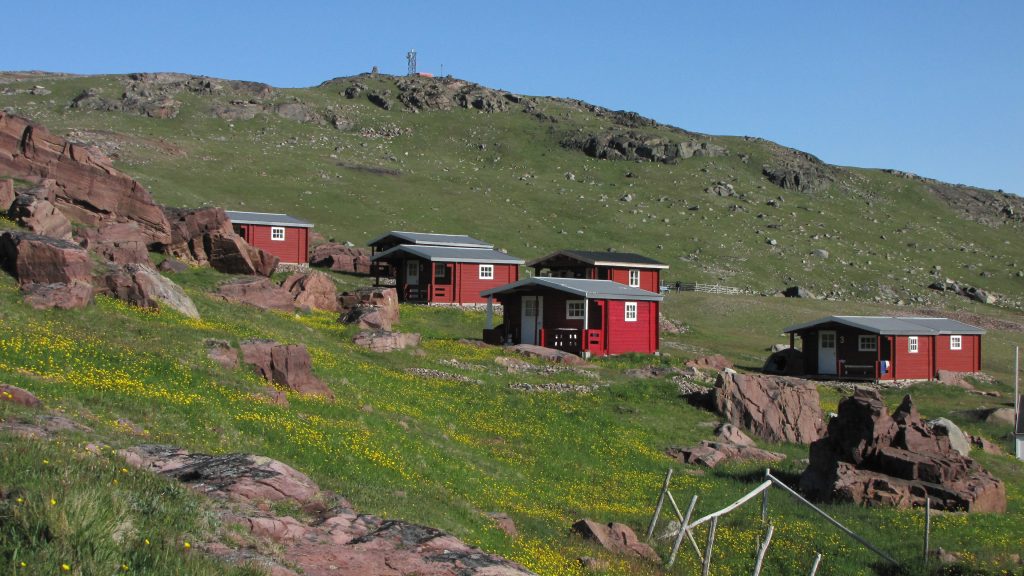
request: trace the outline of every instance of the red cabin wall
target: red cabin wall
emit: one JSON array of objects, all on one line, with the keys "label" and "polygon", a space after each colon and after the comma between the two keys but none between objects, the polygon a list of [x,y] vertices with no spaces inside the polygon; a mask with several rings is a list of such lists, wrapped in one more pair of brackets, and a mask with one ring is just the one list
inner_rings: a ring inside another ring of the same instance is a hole
[{"label": "red cabin wall", "polygon": [[[489,280],[480,280],[479,275],[479,263],[455,263],[454,282],[454,302],[459,304],[486,303],[486,298],[479,295],[482,291],[512,283],[518,280],[519,265],[513,264],[494,264],[494,278]],[[438,266],[443,264],[438,262]]]},{"label": "red cabin wall", "polygon": [[938,335],[936,343],[936,370],[946,370],[958,372],[973,372],[980,371],[980,335],[962,335],[962,350],[950,350],[950,335]]},{"label": "red cabin wall", "polygon": [[282,263],[301,264],[308,262],[308,228],[285,227],[285,240],[271,240],[271,226],[248,224],[241,226],[245,240],[251,245],[279,257]]},{"label": "red cabin wall", "polygon": [[[640,276],[640,284],[639,288],[655,293],[659,293],[660,285],[660,270],[639,268]],[[629,284],[629,270],[632,268],[624,267],[618,267],[612,268],[608,267],[608,279],[615,282],[627,285]]]},{"label": "red cabin wall", "polygon": [[640,353],[652,354],[657,351],[658,342],[657,317],[658,302],[642,301],[637,302],[637,322],[625,322],[625,301],[609,300],[606,305],[605,342],[609,354]]},{"label": "red cabin wall", "polygon": [[895,336],[895,343],[894,377],[899,380],[908,379],[931,379],[935,376],[932,371],[934,347],[933,342],[934,336],[918,336],[918,353],[909,353],[908,346],[909,336]]}]

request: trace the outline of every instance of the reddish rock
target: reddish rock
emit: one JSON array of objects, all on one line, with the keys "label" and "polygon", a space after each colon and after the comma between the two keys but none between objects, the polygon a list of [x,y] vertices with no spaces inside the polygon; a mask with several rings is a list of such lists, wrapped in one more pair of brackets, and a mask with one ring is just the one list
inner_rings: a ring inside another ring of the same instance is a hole
[{"label": "reddish rock", "polygon": [[701,369],[711,369],[716,371],[720,371],[734,367],[732,362],[720,354],[714,354],[693,359],[686,362],[686,366]]},{"label": "reddish rock", "polygon": [[928,427],[921,419],[908,395],[891,417],[877,390],[860,388],[839,404],[838,415],[829,422],[827,435],[811,445],[809,465],[800,478],[800,489],[813,498],[825,501],[847,501],[860,504],[902,507],[923,506],[926,496],[931,498],[933,509],[976,512],[1004,512],[1006,508],[1005,485],[970,459],[954,451],[944,429]]},{"label": "reddish rock", "polygon": [[146,264],[126,264],[111,269],[102,276],[99,288],[101,292],[139,307],[155,309],[164,306],[175,310],[188,317],[198,319],[200,315],[195,305],[182,288]]},{"label": "reddish rock", "polygon": [[241,278],[221,284],[215,294],[230,302],[246,304],[263,309],[273,309],[285,311],[294,311],[294,301],[292,296],[288,291],[273,283],[267,278]]},{"label": "reddish rock", "polygon": [[240,236],[234,232],[230,221],[222,207],[196,209],[164,208],[164,212],[170,223],[171,231],[171,241],[165,248],[166,253],[180,260],[197,265],[208,265],[223,273],[270,276],[280,262],[277,257],[250,245]]},{"label": "reddish rock", "polygon": [[357,345],[368,349],[374,352],[390,352],[407,348],[418,346],[420,341],[420,335],[413,333],[403,333],[383,331],[366,331],[358,333],[353,339],[353,342]]},{"label": "reddish rock", "polygon": [[180,273],[189,270],[189,266],[183,262],[171,256],[168,256],[157,266],[158,270],[165,273]]},{"label": "reddish rock", "polygon": [[969,435],[968,438],[972,447],[977,448],[988,454],[1001,455],[1005,454],[1002,448],[996,444],[993,443],[981,436]]},{"label": "reddish rock", "polygon": [[4,401],[29,407],[37,407],[41,406],[41,401],[34,395],[30,392],[21,388],[6,384],[0,383],[0,401]]},{"label": "reddish rock", "polygon": [[236,234],[221,234],[217,233],[204,236],[204,245],[210,266],[219,271],[230,274],[242,274],[270,276],[279,264],[280,259],[276,256],[257,248],[252,247]]},{"label": "reddish rock", "polygon": [[342,293],[338,298],[339,310],[342,318],[354,310],[364,308],[374,308],[379,310],[382,316],[381,324],[388,324],[380,329],[389,330],[391,326],[399,321],[399,304],[396,290],[392,288],[368,287]]},{"label": "reddish rock", "polygon": [[104,222],[127,220],[137,222],[148,246],[167,244],[170,240],[170,226],[162,211],[145,188],[128,176],[114,169],[109,159],[98,151],[72,143],[25,119],[0,112],[0,173],[39,183],[49,178],[56,183],[53,204],[70,219],[89,226],[98,226]]},{"label": "reddish rock", "polygon": [[753,440],[740,429],[731,423],[722,423],[715,431],[716,438],[720,443],[734,444],[740,446],[754,446],[755,444]]},{"label": "reddish rock", "polygon": [[0,214],[6,213],[14,202],[15,198],[15,194],[13,184],[13,180],[7,179],[0,179]]},{"label": "reddish rock", "polygon": [[369,275],[371,263],[369,252],[365,249],[352,247],[337,243],[327,243],[316,246],[312,251],[310,257],[310,265],[316,267],[324,267],[339,272],[364,275]]},{"label": "reddish rock", "polygon": [[387,314],[382,308],[374,306],[367,306],[354,309],[342,315],[338,320],[344,324],[355,325],[362,330],[385,331],[390,331],[392,327],[391,321]]},{"label": "reddish rock", "polygon": [[281,286],[293,296],[295,307],[303,309],[317,309],[331,311],[338,311],[337,293],[335,284],[327,275],[321,272],[314,271],[307,273],[296,273],[285,279]]},{"label": "reddish rock", "polygon": [[601,524],[588,519],[582,519],[573,524],[572,530],[584,538],[596,542],[604,548],[614,553],[628,556],[639,557],[654,562],[660,562],[658,554],[648,545],[639,541],[634,532],[626,525],[619,523]]},{"label": "reddish rock", "polygon": [[35,283],[23,285],[21,291],[24,301],[33,308],[38,310],[53,309],[60,309],[64,310],[84,308],[93,302],[93,288],[91,284],[76,281],[69,283],[61,283],[41,284]]},{"label": "reddish rock", "polygon": [[228,341],[217,339],[207,339],[205,342],[207,349],[207,357],[223,367],[227,369],[232,369],[237,368],[239,364],[237,352]]},{"label": "reddish rock", "polygon": [[303,394],[323,396],[334,400],[334,394],[326,385],[312,374],[310,357],[305,345],[285,345],[269,340],[250,340],[240,343],[243,362],[252,366],[257,373],[265,379]]},{"label": "reddish rock", "polygon": [[790,377],[749,374],[739,374],[727,369],[719,374],[713,393],[713,403],[716,409],[727,421],[743,428],[766,440],[774,442],[790,442],[808,444],[820,438],[825,428],[817,387],[811,382]]},{"label": "reddish rock", "polygon": [[666,454],[682,463],[699,465],[711,468],[724,461],[743,460],[771,462],[778,462],[784,460],[786,456],[784,454],[767,451],[751,445],[742,445],[724,442],[702,441],[696,446],[687,448],[671,447],[666,450]]},{"label": "reddish rock", "polygon": [[45,284],[78,282],[89,283],[91,279],[92,263],[86,251],[81,247],[70,242],[21,231],[9,231],[0,235],[0,262],[7,271],[17,278],[22,286],[33,283]]},{"label": "reddish rock", "polygon": [[53,196],[43,187],[38,187],[30,192],[18,195],[9,210],[9,216],[21,226],[36,234],[66,240],[72,240],[72,228],[71,223],[65,215],[56,208],[47,198]]},{"label": "reddish rock", "polygon": [[144,236],[137,223],[133,222],[115,222],[105,224],[98,228],[85,228],[79,231],[78,235],[80,244],[91,252],[98,254],[104,259],[115,264],[148,264],[150,260]]},{"label": "reddish rock", "polygon": [[574,354],[560,350],[535,345],[525,344],[517,344],[508,349],[524,356],[538,358],[546,361],[571,365],[586,366],[586,362],[580,357]]},{"label": "reddish rock", "polygon": [[505,513],[488,513],[487,516],[493,520],[498,528],[510,536],[514,537],[518,535],[518,531],[513,519]]}]

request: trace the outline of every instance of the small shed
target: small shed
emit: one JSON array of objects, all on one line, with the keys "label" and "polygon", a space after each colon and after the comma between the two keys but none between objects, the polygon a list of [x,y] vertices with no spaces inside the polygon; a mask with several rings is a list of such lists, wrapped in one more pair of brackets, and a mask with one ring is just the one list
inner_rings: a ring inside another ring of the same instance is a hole
[{"label": "small shed", "polygon": [[[484,333],[485,340],[492,343],[534,344],[562,350],[583,356],[634,353],[654,354],[659,350],[659,307],[663,297],[657,293],[607,280],[540,277],[533,277],[510,284],[484,291],[488,304],[488,326]],[[492,326],[491,304],[494,299],[500,302],[504,310],[504,323],[496,328]]]},{"label": "small shed", "polygon": [[804,370],[807,375],[843,378],[861,378],[879,380],[928,380],[936,378],[939,370],[958,372],[977,372],[981,370],[982,337],[985,333],[984,329],[948,318],[845,316],[831,316],[786,328],[785,332],[789,334],[791,347],[795,347],[795,337],[800,336]]},{"label": "small shed", "polygon": [[609,280],[637,288],[653,292],[660,292],[660,271],[669,269],[668,265],[640,254],[600,251],[561,250],[530,261],[526,265],[534,269],[534,276]]},{"label": "small shed", "polygon": [[312,223],[284,214],[234,211],[225,211],[231,221],[234,231],[251,245],[277,256],[285,264],[307,264],[309,259],[309,231],[314,227]]},{"label": "small shed", "polygon": [[400,301],[437,304],[482,304],[486,300],[480,295],[482,291],[519,280],[519,266],[525,261],[492,248],[478,248],[428,245],[407,245],[402,243],[372,257],[374,263],[386,262],[395,273],[395,283]]}]

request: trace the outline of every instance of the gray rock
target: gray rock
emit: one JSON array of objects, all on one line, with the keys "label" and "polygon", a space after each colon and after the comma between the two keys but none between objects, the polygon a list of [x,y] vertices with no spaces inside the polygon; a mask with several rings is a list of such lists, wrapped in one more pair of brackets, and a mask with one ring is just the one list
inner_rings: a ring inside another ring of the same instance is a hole
[{"label": "gray rock", "polygon": [[971,445],[967,437],[961,429],[954,423],[946,418],[936,418],[927,423],[936,431],[943,431],[949,440],[951,447],[962,456],[969,456]]}]

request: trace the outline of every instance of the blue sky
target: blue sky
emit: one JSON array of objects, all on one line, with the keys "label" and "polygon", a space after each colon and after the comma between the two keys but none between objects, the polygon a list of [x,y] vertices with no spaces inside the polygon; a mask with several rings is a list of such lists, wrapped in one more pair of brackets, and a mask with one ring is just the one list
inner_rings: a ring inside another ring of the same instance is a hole
[{"label": "blue sky", "polygon": [[627,2],[365,2],[136,2],[24,2],[17,9],[18,25],[7,27],[0,69],[101,73],[171,71],[259,81],[282,87],[308,86],[379,66],[382,72],[404,74],[406,51],[416,48],[421,72],[444,73],[520,93],[578,98],[614,109],[632,110],[682,128],[715,134],[759,136],[813,153],[834,164],[897,168],[948,181],[1024,193],[1024,1],[719,2],[715,1]]}]

